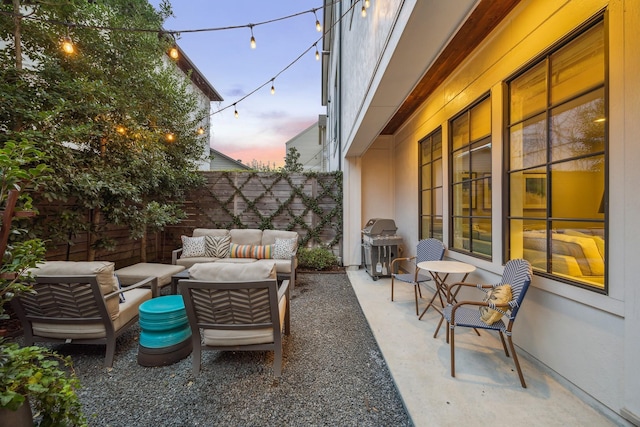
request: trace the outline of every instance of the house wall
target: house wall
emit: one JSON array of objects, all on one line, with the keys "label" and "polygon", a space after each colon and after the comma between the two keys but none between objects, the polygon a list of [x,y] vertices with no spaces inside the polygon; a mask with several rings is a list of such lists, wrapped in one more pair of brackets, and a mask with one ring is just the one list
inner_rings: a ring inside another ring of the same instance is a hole
[{"label": "house wall", "polygon": [[199,171],[205,171],[210,169],[210,122],[210,107],[211,101],[207,95],[199,88],[195,84],[184,71],[181,70],[175,62],[167,56],[163,56],[163,60],[166,64],[174,66],[175,73],[179,78],[183,79],[189,83],[188,90],[197,96],[198,103],[197,110],[192,113],[192,117],[194,117],[201,111],[205,111],[206,113],[202,119],[200,124],[205,130],[205,132],[199,139],[202,145],[202,157],[197,165]]},{"label": "house wall", "polygon": [[[345,187],[351,197],[345,205],[345,253],[355,254],[356,235],[366,218],[390,215],[395,220],[408,252],[415,251],[418,237],[418,142],[441,125],[443,133],[443,154],[448,152],[448,120],[486,93],[492,96],[492,167],[494,192],[492,196],[493,260],[488,261],[449,251],[449,258],[470,262],[479,268],[471,279],[487,282],[497,281],[503,266],[502,248],[502,180],[504,128],[503,118],[504,80],[600,11],[607,9],[609,65],[609,141],[610,145],[608,267],[609,293],[603,295],[535,275],[513,337],[519,347],[586,393],[585,397],[636,423],[640,422],[640,370],[636,367],[640,350],[640,288],[636,279],[640,226],[636,216],[640,209],[640,195],[635,187],[640,180],[640,170],[637,166],[640,150],[635,137],[640,134],[640,98],[637,77],[640,73],[640,2],[629,0],[570,0],[562,2],[551,0],[530,0],[521,2],[490,35],[423,104],[389,141],[388,137],[379,137],[366,143],[365,153],[361,155],[353,147],[359,144],[357,136],[364,116],[369,113],[375,116],[369,92],[362,94],[362,82],[374,67],[375,73],[383,74],[385,64],[378,62],[378,43],[367,40],[367,31],[349,36],[353,44],[344,43],[342,57],[352,58],[358,63],[344,72],[342,81],[344,98],[352,97],[343,107],[342,122],[344,143]],[[445,180],[444,239],[448,242],[448,185]],[[379,13],[396,21],[396,28],[404,26],[403,13]],[[401,51],[388,56],[407,59]],[[356,54],[355,43],[365,54]],[[448,165],[445,161],[444,174],[448,176]],[[356,195],[359,182],[362,195]],[[369,23],[372,29],[378,21]]]},{"label": "house wall", "polygon": [[323,145],[320,139],[320,125],[318,121],[306,129],[286,142],[286,150],[288,154],[290,149],[295,147],[300,155],[298,162],[303,165],[303,169],[306,171],[323,171]]}]

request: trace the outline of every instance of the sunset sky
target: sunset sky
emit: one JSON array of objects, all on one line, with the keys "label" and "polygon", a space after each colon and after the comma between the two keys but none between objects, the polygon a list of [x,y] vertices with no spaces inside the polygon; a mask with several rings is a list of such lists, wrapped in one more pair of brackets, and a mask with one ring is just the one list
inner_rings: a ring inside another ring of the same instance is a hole
[{"label": "sunset sky", "polygon": [[[212,103],[211,134],[211,147],[246,164],[253,160],[278,166],[284,163],[286,142],[318,120],[318,115],[327,111],[321,105],[321,63],[315,59],[315,42],[320,52],[323,44],[319,40],[322,34],[315,29],[316,18],[311,12],[292,18],[253,27],[257,48],[250,49],[251,28],[242,28],[180,34],[178,44],[205,77],[225,100],[221,103]],[[209,0],[171,0],[175,17],[167,20],[164,28],[168,30],[187,30],[244,26],[277,19],[316,8],[318,20],[322,23],[322,0],[235,0],[231,1]],[[219,113],[215,112],[237,102],[239,117],[235,119],[233,106]],[[239,99],[266,83],[264,87],[240,103]],[[310,47],[310,51],[288,68],[291,63]],[[274,76],[275,95],[271,95],[271,80]],[[157,6],[161,0],[150,0],[151,5]]]}]

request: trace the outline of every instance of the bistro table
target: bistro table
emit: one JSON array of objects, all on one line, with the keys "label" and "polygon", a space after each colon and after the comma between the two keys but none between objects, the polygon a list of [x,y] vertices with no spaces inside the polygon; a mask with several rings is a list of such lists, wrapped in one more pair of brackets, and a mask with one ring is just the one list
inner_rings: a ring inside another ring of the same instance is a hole
[{"label": "bistro table", "polygon": [[[450,274],[462,274],[464,275],[461,281],[465,281],[468,275],[472,272],[476,270],[475,266],[470,264],[458,261],[437,260],[435,261],[424,261],[417,264],[418,268],[428,271],[432,277],[436,285],[436,291],[428,304],[419,317],[421,319],[428,309],[432,307],[442,315],[442,310],[445,306],[445,303],[455,302],[455,295],[452,296],[452,301],[447,300],[448,285],[446,282]],[[434,334],[436,338],[444,317],[442,317]],[[435,302],[436,297],[439,298],[441,308],[436,307]]]}]

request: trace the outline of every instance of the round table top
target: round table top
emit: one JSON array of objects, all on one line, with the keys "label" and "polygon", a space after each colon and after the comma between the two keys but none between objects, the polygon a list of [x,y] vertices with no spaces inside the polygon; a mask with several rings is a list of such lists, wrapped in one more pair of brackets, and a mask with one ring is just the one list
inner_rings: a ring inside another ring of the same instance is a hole
[{"label": "round table top", "polygon": [[470,273],[476,270],[475,266],[470,264],[459,261],[454,261],[440,260],[438,261],[424,261],[417,264],[418,268],[434,272],[435,273],[447,273],[451,274],[460,273]]}]

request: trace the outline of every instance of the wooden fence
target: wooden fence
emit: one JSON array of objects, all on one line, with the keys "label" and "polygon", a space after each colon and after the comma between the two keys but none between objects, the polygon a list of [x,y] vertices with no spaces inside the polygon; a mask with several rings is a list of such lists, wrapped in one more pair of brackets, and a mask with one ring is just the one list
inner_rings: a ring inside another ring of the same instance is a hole
[{"label": "wooden fence", "polygon": [[[295,231],[300,235],[300,245],[304,247],[322,246],[333,251],[337,256],[341,256],[343,212],[342,203],[342,174],[338,172],[332,173],[294,173],[290,174],[266,172],[244,171],[230,172],[209,171],[203,172],[207,184],[188,193],[184,207],[188,217],[178,224],[169,226],[162,232],[148,235],[146,251],[148,262],[171,263],[171,250],[181,246],[181,235],[191,235],[194,228],[248,228],[275,229]],[[117,243],[114,251],[99,250],[95,258],[114,261],[118,268],[140,262],[140,241],[130,240],[127,228],[109,226],[104,233]],[[47,252],[47,260],[87,260],[88,238],[86,233],[80,233],[72,238],[73,245],[58,244]],[[41,217],[58,215],[63,206],[39,205]]]}]

